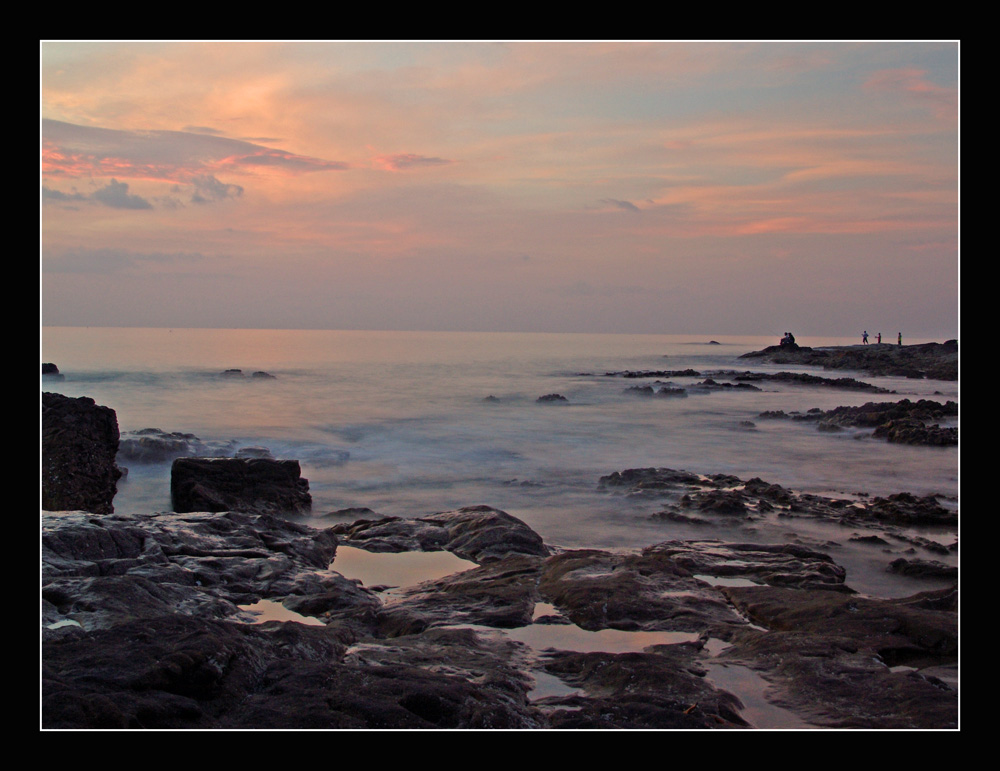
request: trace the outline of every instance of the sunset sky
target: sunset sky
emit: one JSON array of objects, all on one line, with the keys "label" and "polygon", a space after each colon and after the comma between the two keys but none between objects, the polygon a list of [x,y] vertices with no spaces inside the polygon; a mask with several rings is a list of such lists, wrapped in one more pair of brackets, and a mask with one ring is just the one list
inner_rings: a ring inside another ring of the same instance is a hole
[{"label": "sunset sky", "polygon": [[859,335],[862,329],[913,338],[943,339],[958,336],[959,45],[944,42],[154,42],[43,42],[40,49],[41,239],[42,324],[50,325],[746,334]]}]

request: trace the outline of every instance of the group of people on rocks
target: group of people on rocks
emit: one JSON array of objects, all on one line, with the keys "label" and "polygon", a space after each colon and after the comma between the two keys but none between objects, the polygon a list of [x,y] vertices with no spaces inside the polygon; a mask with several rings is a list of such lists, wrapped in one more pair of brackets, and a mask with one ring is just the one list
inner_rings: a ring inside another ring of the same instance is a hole
[{"label": "group of people on rocks", "polygon": [[[794,335],[790,332],[785,332],[779,343],[780,347],[787,347],[796,345]],[[862,344],[867,345],[869,344],[869,334],[866,329],[862,334]],[[897,345],[902,347],[902,337],[901,332],[897,334]],[[882,344],[882,336],[880,332],[876,336],[876,344]]]},{"label": "group of people on rocks", "polygon": [[[862,344],[867,345],[869,344],[869,333],[865,330],[862,335]],[[901,332],[897,334],[897,345],[900,346],[902,345],[902,339]],[[876,343],[881,344],[882,340],[882,336],[880,332],[876,335]]]}]

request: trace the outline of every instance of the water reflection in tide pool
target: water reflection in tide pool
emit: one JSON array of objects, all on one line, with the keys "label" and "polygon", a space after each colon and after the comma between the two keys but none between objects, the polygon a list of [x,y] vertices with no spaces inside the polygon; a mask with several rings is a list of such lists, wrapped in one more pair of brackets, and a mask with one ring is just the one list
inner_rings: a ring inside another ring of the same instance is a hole
[{"label": "water reflection in tide pool", "polygon": [[[534,608],[533,623],[523,627],[503,630],[475,625],[458,625],[488,635],[501,635],[527,646],[533,659],[543,660],[547,651],[559,650],[583,653],[602,653],[617,654],[643,651],[653,645],[668,645],[695,642],[700,636],[693,632],[601,630],[589,631],[567,621],[553,604],[540,602]],[[475,564],[446,551],[430,552],[376,553],[340,544],[332,568],[349,579],[359,581],[368,588],[390,587],[400,589],[474,568]],[[713,661],[708,663],[708,679],[717,687],[737,695],[745,705],[743,716],[757,728],[806,728],[810,726],[793,714],[769,702],[764,695],[768,683],[747,667]],[[277,601],[263,600],[252,605],[240,606],[241,610],[257,617],[255,623],[275,620],[317,625],[324,622],[292,612]],[[537,667],[531,669],[535,683],[527,698],[533,702],[554,697],[561,698],[580,693],[578,689]],[[713,658],[729,646],[717,640],[709,640],[706,650]],[[723,580],[701,575],[704,580],[724,583],[753,584],[745,579]]]},{"label": "water reflection in tide pool", "polygon": [[611,629],[592,631],[585,630],[574,624],[543,624],[536,623],[523,627],[505,630],[507,636],[525,644],[535,651],[540,653],[548,649],[582,652],[622,653],[639,652],[652,645],[665,645],[696,641],[700,635],[689,632],[647,631],[626,631]]},{"label": "water reflection in tide pool", "polygon": [[250,614],[256,618],[252,623],[259,624],[269,621],[292,621],[308,625],[316,625],[321,626],[325,623],[317,618],[302,615],[287,608],[279,602],[271,600],[261,600],[256,603],[248,605],[239,605],[240,610]]},{"label": "water reflection in tide pool", "polygon": [[436,580],[452,574],[476,568],[475,563],[458,557],[447,551],[384,553],[375,553],[354,547],[339,545],[331,568],[346,578],[360,581],[366,588],[381,587],[406,587],[427,581]]}]

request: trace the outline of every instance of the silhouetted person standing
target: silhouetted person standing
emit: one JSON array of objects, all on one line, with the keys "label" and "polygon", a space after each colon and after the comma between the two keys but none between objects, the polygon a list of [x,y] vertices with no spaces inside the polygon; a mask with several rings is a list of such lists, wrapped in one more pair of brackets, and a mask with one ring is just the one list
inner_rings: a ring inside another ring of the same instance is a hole
[{"label": "silhouetted person standing", "polygon": [[863,333],[862,338],[862,343],[865,345],[869,344],[868,343],[868,334],[866,330]]},{"label": "silhouetted person standing", "polygon": [[899,332],[897,338],[897,345],[899,346],[903,345],[902,344],[901,332]]}]

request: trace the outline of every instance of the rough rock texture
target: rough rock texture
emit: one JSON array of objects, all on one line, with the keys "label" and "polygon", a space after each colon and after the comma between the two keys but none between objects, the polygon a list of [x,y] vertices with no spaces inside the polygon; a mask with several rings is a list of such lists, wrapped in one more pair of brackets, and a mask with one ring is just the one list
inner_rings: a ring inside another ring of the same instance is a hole
[{"label": "rough rock texture", "polygon": [[[839,592],[836,566],[825,554],[783,545],[670,542],[627,553],[552,549],[513,516],[488,507],[469,507],[413,520],[383,518],[318,530],[275,516],[234,512],[95,516],[80,512],[44,512],[42,539],[42,722],[44,728],[250,729],[553,728],[746,728],[741,700],[713,683],[711,662],[726,660],[752,667],[773,683],[770,697],[813,726],[951,728],[957,715],[956,690],[930,673],[949,673],[957,654],[957,589],[886,601]],[[479,560],[480,567],[384,594],[338,573],[337,548],[344,541],[371,549],[448,548]],[[530,647],[512,636],[540,624],[547,630],[672,632],[688,640],[625,653]],[[248,606],[264,598],[323,623],[317,627],[295,621],[255,623]],[[704,576],[750,577],[773,586],[718,588]],[[789,493],[759,481],[745,485],[778,498]],[[729,643],[721,655],[709,651],[708,641]],[[562,685],[557,689],[538,688],[546,676]],[[540,601],[555,609],[534,619]]]},{"label": "rough rock texture", "polygon": [[821,348],[800,347],[796,350],[789,350],[780,346],[774,346],[745,354],[741,358],[755,359],[771,363],[817,366],[821,366],[825,369],[844,369],[862,371],[874,376],[889,375],[954,381],[958,379],[958,340],[950,340],[943,343],[932,343],[899,346],[885,343],[868,345],[841,346]]},{"label": "rough rock texture", "polygon": [[307,512],[311,507],[311,497],[308,491],[308,481],[302,478],[299,462],[295,460],[277,460],[262,458],[178,458],[173,462],[171,470],[171,492],[174,510],[180,512],[208,511],[215,512],[232,510],[286,512]]},{"label": "rough rock texture", "polygon": [[76,509],[101,514],[114,512],[113,499],[117,491],[117,482],[122,473],[114,461],[119,445],[119,431],[116,413],[110,408],[98,405],[89,397],[71,398],[55,393],[44,392],[42,396],[42,507],[49,510]]},{"label": "rough rock texture", "polygon": [[601,652],[585,653],[560,651],[550,654],[544,663],[545,670],[570,684],[580,687],[586,695],[552,698],[543,701],[553,728],[576,729],[664,729],[741,728],[749,726],[739,713],[743,703],[730,693],[713,688],[704,678],[706,670],[696,659],[697,649],[682,645],[660,646],[656,652],[629,653],[615,655]]},{"label": "rough rock texture", "polygon": [[730,639],[734,647],[722,654],[727,659],[743,662],[765,676],[772,685],[771,699],[803,716],[815,725],[840,728],[955,728],[958,724],[958,706],[954,690],[938,677],[925,673],[932,664],[945,669],[958,663],[957,588],[896,600],[885,600],[820,592],[767,587],[725,588],[724,593],[755,623],[768,631],[749,628],[736,631]]},{"label": "rough rock texture", "polygon": [[797,544],[740,544],[708,540],[704,541],[670,541],[647,548],[644,553],[662,555],[693,573],[726,578],[739,577],[774,586],[794,586],[798,588],[844,589],[846,571],[826,554]]},{"label": "rough rock texture", "polygon": [[486,506],[472,506],[411,519],[392,517],[369,519],[334,526],[330,529],[353,545],[374,552],[430,551],[447,550],[462,558],[481,564],[512,555],[547,556],[549,550],[538,535],[520,520],[500,510]]},{"label": "rough rock texture", "polygon": [[537,587],[543,598],[554,605],[573,623],[586,630],[613,629],[637,631],[701,631],[713,625],[741,625],[746,622],[735,614],[718,592],[693,576],[689,571],[661,552],[648,549],[640,553],[623,555],[594,550],[575,550],[556,555],[545,562]]},{"label": "rough rock texture", "polygon": [[891,393],[887,389],[852,378],[825,378],[811,374],[786,372],[771,373],[733,372],[734,373],[719,373],[726,374],[738,382],[777,382],[792,383],[800,385],[817,385],[839,389],[880,393]]},{"label": "rough rock texture", "polygon": [[800,421],[816,422],[819,430],[834,431],[844,427],[861,428],[874,428],[872,436],[885,439],[891,443],[943,446],[958,444],[958,428],[954,426],[940,426],[938,422],[958,419],[958,404],[953,401],[940,402],[923,398],[913,402],[906,398],[896,402],[872,402],[859,406],[842,406],[826,411],[813,408],[804,413],[776,411],[761,413],[758,417],[768,419],[780,419],[787,418]]},{"label": "rough rock texture", "polygon": [[759,519],[772,516],[818,518],[836,521],[842,526],[867,529],[869,537],[900,541],[941,555],[957,550],[957,541],[950,548],[907,529],[916,526],[952,530],[957,540],[958,510],[943,496],[931,494],[921,497],[905,492],[882,497],[871,497],[861,494],[854,498],[835,498],[795,492],[756,477],[745,481],[728,474],[699,475],[682,470],[663,468],[625,469],[600,478],[599,487],[610,493],[651,500],[662,507],[652,517],[710,528],[716,522],[741,522],[751,527]]}]

